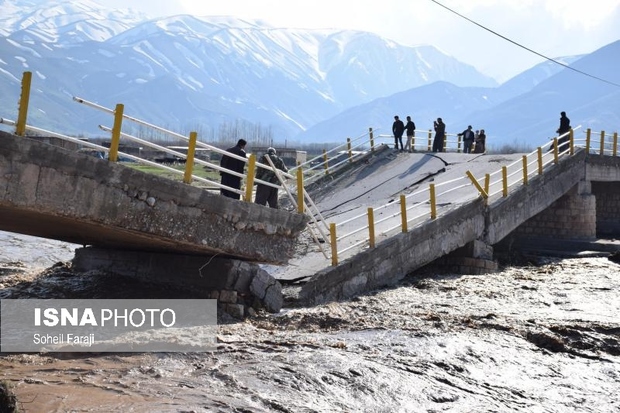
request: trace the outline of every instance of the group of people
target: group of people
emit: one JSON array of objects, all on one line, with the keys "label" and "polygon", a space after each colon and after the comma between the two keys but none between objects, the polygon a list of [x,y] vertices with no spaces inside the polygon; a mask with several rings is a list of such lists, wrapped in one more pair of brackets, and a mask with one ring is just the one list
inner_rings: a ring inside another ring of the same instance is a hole
[{"label": "group of people", "polygon": [[[394,122],[392,128],[393,135],[395,140],[395,149],[398,150],[400,145],[400,151],[405,151],[412,152],[412,141],[415,134],[415,129],[416,127],[410,116],[406,116],[407,124],[403,123],[403,121],[399,119],[399,116],[394,116]],[[404,146],[402,139],[406,131],[406,143]]]},{"label": "group of people", "polygon": [[[396,150],[412,152],[412,141],[415,136],[415,124],[409,115],[406,124],[396,114],[392,128],[394,139],[394,146]],[[271,167],[267,157],[275,167],[284,172],[289,172],[281,158],[277,156],[275,148],[270,147],[264,155],[258,161],[269,168],[258,168],[256,178],[262,181],[277,184],[278,178]],[[224,169],[243,175],[246,162],[240,158],[246,159],[245,147],[248,143],[243,139],[239,139],[235,146],[227,149],[226,151],[238,157],[223,155],[219,165]],[[457,135],[463,139],[464,153],[484,153],[486,149],[486,135],[484,129],[474,130],[470,124],[465,130]],[[262,205],[267,205],[272,208],[278,208],[278,188],[261,183],[257,183],[255,203]],[[434,121],[435,136],[432,147],[432,152],[443,152],[446,133],[446,126],[441,117]],[[560,125],[556,132],[560,135],[558,142],[558,149],[562,151],[566,150],[570,137],[568,133],[571,128],[569,119],[562,110],[560,120]],[[221,170],[221,185],[240,190],[242,177]],[[240,199],[240,194],[221,187],[221,195],[235,199]],[[403,135],[406,135],[406,143],[403,144]],[[555,146],[551,145],[550,150]]]},{"label": "group of people", "polygon": [[456,136],[462,137],[463,141],[463,147],[464,153],[484,153],[485,151],[486,135],[484,129],[478,130],[474,132],[471,125],[469,125],[468,128]]},{"label": "group of people", "polygon": [[[270,165],[269,160],[278,169],[284,172],[288,172],[288,169],[281,158],[277,154],[275,148],[270,147],[264,155],[259,160],[260,163],[267,166],[267,168],[257,167],[256,178],[262,181],[274,184],[278,183],[278,178]],[[220,167],[227,170],[243,175],[246,162],[236,157],[246,158],[245,148],[248,143],[243,139],[239,139],[235,146],[227,149],[226,151],[237,156],[235,157],[223,155],[220,162]],[[261,183],[256,183],[256,187],[255,203],[262,205],[267,205],[272,208],[278,209],[278,188]],[[242,177],[230,173],[225,171],[220,171],[222,185],[239,190],[241,186]],[[221,187],[220,193],[224,196],[235,199],[240,199],[240,194]]]},{"label": "group of people", "polygon": [[[396,114],[392,127],[392,131],[394,138],[394,149],[396,150],[412,152],[412,141],[415,136],[415,125],[410,116],[406,117],[407,121],[406,125]],[[464,148],[465,153],[485,153],[486,135],[484,129],[473,131],[471,125],[464,131],[457,136],[463,136]],[[432,152],[443,152],[446,134],[445,130],[446,126],[441,117],[437,119],[434,123],[435,136],[432,147]],[[406,142],[404,145],[402,138],[406,131]]]}]

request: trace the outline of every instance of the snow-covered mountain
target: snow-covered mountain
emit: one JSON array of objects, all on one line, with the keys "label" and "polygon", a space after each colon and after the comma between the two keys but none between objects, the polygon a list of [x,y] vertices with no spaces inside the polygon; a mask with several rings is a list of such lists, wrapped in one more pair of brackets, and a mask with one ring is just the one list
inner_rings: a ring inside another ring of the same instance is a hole
[{"label": "snow-covered mountain", "polygon": [[430,46],[407,47],[369,33],[356,31],[280,29],[267,26],[263,23],[227,18],[198,18],[186,15],[150,20],[129,11],[105,10],[94,2],[85,0],[71,1],[0,0],[2,12],[0,19],[0,115],[9,118],[16,115],[21,75],[25,71],[33,71],[34,75],[29,123],[74,134],[98,134],[97,123],[110,123],[109,117],[71,102],[71,96],[79,96],[110,108],[119,103],[125,104],[125,113],[179,131],[198,130],[208,137],[215,134],[221,122],[243,121],[272,128],[276,140],[288,139],[320,122],[331,118],[346,109],[403,91],[441,81],[464,87],[493,87],[497,84],[490,78]]},{"label": "snow-covered mountain", "polygon": [[[93,1],[0,0],[0,116],[16,119],[21,76],[26,70],[34,73],[28,122],[37,126],[76,135],[101,135],[98,124],[111,125],[111,116],[72,102],[75,95],[110,108],[123,102],[127,114],[182,133],[197,130],[202,140],[217,139],[222,125],[240,123],[267,130],[277,142],[335,142],[364,133],[370,127],[389,135],[394,114],[411,115],[420,129],[430,129],[433,119],[441,116],[454,134],[469,125],[486,129],[490,146],[528,143],[539,144],[556,130],[559,111],[566,110],[574,123],[611,131],[618,129],[620,100],[619,88],[547,61],[498,86],[493,80],[431,46],[407,47],[367,32],[335,30],[306,30],[269,27],[262,22],[223,17],[201,18],[185,15],[154,19],[126,10],[106,10]],[[576,69],[619,84],[620,42],[616,42],[587,56],[576,56],[559,59]]]},{"label": "snow-covered mountain", "polygon": [[128,29],[138,23],[147,19],[145,15],[135,11],[127,10],[103,10],[96,3],[86,0],[75,2],[38,0],[0,0],[0,5],[2,12],[0,16],[0,36],[10,36],[13,40],[27,43],[35,41],[67,44],[90,40],[103,41]]}]

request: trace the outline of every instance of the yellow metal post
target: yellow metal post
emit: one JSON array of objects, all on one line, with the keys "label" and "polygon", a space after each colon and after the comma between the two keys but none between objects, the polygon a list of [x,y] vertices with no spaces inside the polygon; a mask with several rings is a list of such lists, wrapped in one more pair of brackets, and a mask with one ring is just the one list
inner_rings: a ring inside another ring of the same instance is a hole
[{"label": "yellow metal post", "polygon": [[352,157],[352,152],[351,139],[349,138],[347,138],[347,149],[348,153],[349,161],[351,164],[353,162]]},{"label": "yellow metal post", "polygon": [[591,130],[589,127],[586,132],[586,154],[589,154],[590,150],[591,138]]},{"label": "yellow metal post", "polygon": [[324,161],[323,164],[325,172],[325,175],[327,175],[329,174],[328,165],[328,157],[327,152],[324,148],[323,150],[323,157]]},{"label": "yellow metal post", "polygon": [[553,149],[554,163],[557,164],[559,160],[559,156],[558,139],[556,138],[554,138],[553,143]]},{"label": "yellow metal post", "polygon": [[488,197],[490,186],[490,174],[488,173],[486,174],[485,175],[485,181],[484,186],[485,192],[487,195]]},{"label": "yellow metal post", "polygon": [[527,155],[523,155],[522,159],[523,167],[523,183],[524,185],[528,185],[528,164]]},{"label": "yellow metal post", "polygon": [[613,144],[613,149],[612,156],[617,156],[618,142],[618,133],[616,132],[614,133]]},{"label": "yellow metal post", "polygon": [[429,184],[430,198],[431,215],[431,219],[436,219],[437,215],[436,205],[435,186],[434,184]]},{"label": "yellow metal post", "polygon": [[374,133],[372,128],[369,128],[369,136],[371,151],[373,152],[375,151],[374,142]]},{"label": "yellow metal post", "polygon": [[197,137],[197,132],[192,131],[194,132],[190,132],[189,142],[185,167],[184,178],[184,183],[191,184],[194,164],[195,153]]},{"label": "yellow metal post", "polygon": [[430,152],[432,149],[432,132],[430,129],[428,132],[428,151]]},{"label": "yellow metal post", "polygon": [[251,154],[248,161],[248,169],[246,178],[245,199],[243,199],[247,202],[252,202],[252,198],[254,183],[256,172],[256,154]]},{"label": "yellow metal post", "polygon": [[502,170],[503,192],[503,197],[507,197],[508,195],[508,182],[507,167],[503,165]]},{"label": "yellow metal post", "polygon": [[332,261],[332,266],[337,266],[338,264],[337,238],[336,233],[336,224],[334,223],[330,223],[330,237],[331,241]]},{"label": "yellow metal post", "polygon": [[298,212],[301,214],[305,213],[304,212],[304,187],[303,172],[301,168],[299,168],[298,167],[296,176],[297,180],[297,194]]},{"label": "yellow metal post", "polygon": [[25,135],[27,119],[27,114],[28,110],[32,76],[32,72],[23,72],[21,87],[21,93],[18,108],[18,117],[16,125],[16,135],[21,136]]},{"label": "yellow metal post", "polygon": [[[466,175],[468,176],[472,183],[483,197],[484,199],[488,198],[488,188],[483,188],[479,183],[470,170],[466,171]],[[487,180],[485,176],[485,186],[488,186]]]},{"label": "yellow metal post", "polygon": [[406,201],[406,196],[401,194],[400,197],[401,216],[402,226],[402,232],[407,234],[408,230],[407,216]]},{"label": "yellow metal post", "polygon": [[538,174],[541,175],[543,174],[543,156],[542,147],[538,147],[537,153],[538,157]]},{"label": "yellow metal post", "polygon": [[605,143],[605,132],[603,131],[601,131],[600,140],[600,155],[603,156],[605,151],[604,145]]},{"label": "yellow metal post", "polygon": [[569,152],[571,156],[574,155],[574,132],[572,128],[570,130],[569,140],[570,144],[570,152]]},{"label": "yellow metal post", "polygon": [[110,149],[109,154],[109,161],[116,162],[118,158],[118,154],[121,132],[124,108],[124,104],[117,104],[115,109],[114,116],[114,122],[112,132],[112,136]]},{"label": "yellow metal post", "polygon": [[373,208],[368,208],[368,216],[369,238],[369,244],[371,248],[375,248],[375,235],[374,216],[374,212]]}]

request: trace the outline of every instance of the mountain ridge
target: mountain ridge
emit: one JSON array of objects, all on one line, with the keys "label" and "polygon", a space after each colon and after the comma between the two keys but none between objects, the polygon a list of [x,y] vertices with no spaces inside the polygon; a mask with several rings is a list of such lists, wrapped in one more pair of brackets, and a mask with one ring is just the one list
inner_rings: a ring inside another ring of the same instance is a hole
[{"label": "mountain ridge", "polygon": [[[569,93],[564,99],[566,85],[582,85],[580,77],[556,77],[567,70],[551,62],[544,62],[500,85],[474,68],[444,54],[432,46],[405,46],[368,32],[333,29],[312,30],[270,27],[261,22],[222,16],[210,18],[182,15],[151,19],[122,10],[105,10],[91,0],[65,1],[5,0],[0,3],[4,9],[16,11],[0,17],[0,69],[0,101],[5,117],[16,116],[21,74],[27,69],[34,73],[30,120],[37,126],[84,136],[102,135],[97,125],[111,123],[109,115],[98,113],[71,102],[71,97],[78,96],[110,108],[123,102],[127,114],[181,133],[197,130],[202,140],[222,140],[222,125],[242,124],[245,137],[252,139],[252,130],[258,129],[270,135],[272,140],[292,142],[337,142],[371,127],[389,134],[393,115],[412,115],[419,128],[430,128],[435,117],[444,117],[450,132],[460,131],[470,123],[487,130],[490,142],[518,142],[521,136],[538,133],[519,125],[535,123],[545,130],[550,130],[560,109],[575,114],[573,123],[587,121],[594,125],[608,125],[591,110],[602,110],[600,102],[615,105],[615,98],[604,98],[608,91],[597,87],[601,100],[597,106],[580,102],[579,94]],[[570,65],[579,65],[584,56],[557,58]],[[596,63],[588,64],[583,71],[601,72]],[[612,67],[618,63],[612,53],[606,60]],[[606,116],[615,122],[615,113]],[[591,93],[581,94],[595,100]]]}]

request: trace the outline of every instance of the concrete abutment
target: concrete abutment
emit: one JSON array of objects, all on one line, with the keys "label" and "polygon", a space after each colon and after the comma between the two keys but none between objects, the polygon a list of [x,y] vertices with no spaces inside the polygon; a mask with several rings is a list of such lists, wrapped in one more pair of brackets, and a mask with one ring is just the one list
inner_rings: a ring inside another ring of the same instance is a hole
[{"label": "concrete abutment", "polygon": [[165,253],[106,249],[102,248],[87,247],[77,249],[72,264],[73,269],[80,272],[97,271],[130,277],[151,283],[156,283],[189,289],[205,298],[217,299],[221,309],[236,318],[242,318],[261,308],[273,313],[279,312],[283,304],[282,287],[280,283],[257,264],[234,259],[214,256],[202,256]]}]

